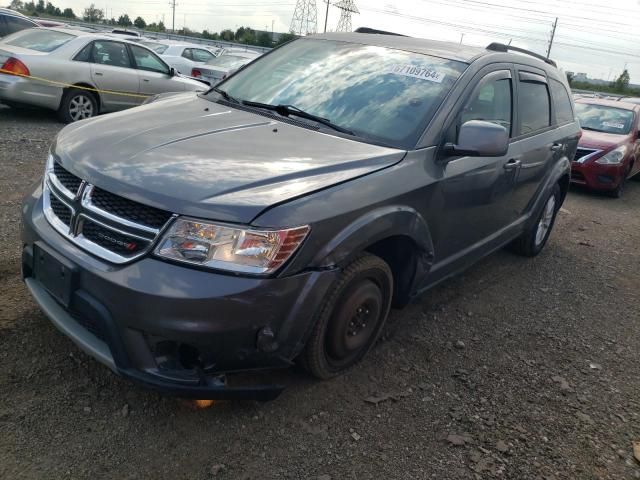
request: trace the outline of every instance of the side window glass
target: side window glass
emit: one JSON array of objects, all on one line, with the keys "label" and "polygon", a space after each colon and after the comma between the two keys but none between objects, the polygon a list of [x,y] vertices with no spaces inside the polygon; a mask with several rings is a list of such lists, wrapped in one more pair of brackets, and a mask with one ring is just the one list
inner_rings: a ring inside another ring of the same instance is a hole
[{"label": "side window glass", "polygon": [[199,62],[207,62],[216,57],[211,53],[205,50],[199,49],[192,49],[192,57],[194,61]]},{"label": "side window glass", "polygon": [[96,40],[93,45],[92,55],[93,63],[118,67],[131,68],[131,63],[125,44],[118,42]]},{"label": "side window glass", "polygon": [[30,22],[26,20],[10,16],[5,16],[6,26],[6,34],[8,35],[25,29],[32,28],[34,25]]},{"label": "side window glass", "polygon": [[91,60],[91,51],[93,47],[93,43],[90,43],[84,47],[74,58],[73,61],[90,62]]},{"label": "side window glass", "polygon": [[182,57],[192,60],[192,49],[188,48],[189,49],[184,49],[183,54],[182,52]]},{"label": "side window glass", "polygon": [[482,120],[498,124],[505,127],[511,135],[512,111],[512,94],[511,79],[505,78],[500,80],[490,81],[481,86],[474,94],[463,110],[458,121],[458,127],[469,120]]},{"label": "side window glass", "polygon": [[520,123],[520,134],[524,135],[544,129],[550,126],[550,103],[549,92],[546,84],[533,81],[521,81],[519,85],[518,94],[518,103]]},{"label": "side window glass", "polygon": [[169,67],[151,51],[141,47],[133,45],[131,47],[137,69],[167,74],[169,74]]},{"label": "side window glass", "polygon": [[559,124],[570,122],[574,120],[574,115],[569,95],[564,85],[557,80],[551,79],[550,82],[551,91],[554,102],[556,121]]}]

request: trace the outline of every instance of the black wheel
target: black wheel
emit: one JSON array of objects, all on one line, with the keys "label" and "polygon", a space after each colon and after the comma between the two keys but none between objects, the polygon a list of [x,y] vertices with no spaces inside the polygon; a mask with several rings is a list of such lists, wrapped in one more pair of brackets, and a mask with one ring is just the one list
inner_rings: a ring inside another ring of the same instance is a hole
[{"label": "black wheel", "polygon": [[612,190],[607,193],[614,198],[620,198],[623,196],[627,179],[631,169],[631,165],[629,165],[625,171],[616,189]]},{"label": "black wheel", "polygon": [[313,375],[321,379],[331,378],[345,371],[360,361],[376,342],[384,325],[390,309],[393,289],[393,279],[391,269],[382,259],[370,254],[364,254],[346,267],[332,288],[323,305],[316,315],[314,328],[300,359],[303,366]]},{"label": "black wheel", "polygon": [[77,89],[70,89],[65,92],[58,110],[58,115],[61,121],[66,123],[70,123],[95,116],[98,112],[98,105],[94,94],[88,91]]},{"label": "black wheel", "polygon": [[556,184],[547,198],[541,211],[540,211],[536,220],[525,232],[511,244],[511,249],[516,253],[525,256],[532,257],[538,255],[542,250],[546,244],[554,225],[556,216],[561,204],[561,194],[560,187]]}]

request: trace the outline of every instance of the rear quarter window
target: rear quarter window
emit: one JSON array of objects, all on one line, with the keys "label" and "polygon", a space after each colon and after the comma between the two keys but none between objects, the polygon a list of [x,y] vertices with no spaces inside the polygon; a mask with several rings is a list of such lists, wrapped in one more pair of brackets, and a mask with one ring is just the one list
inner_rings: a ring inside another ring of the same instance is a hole
[{"label": "rear quarter window", "polygon": [[560,82],[550,78],[550,87],[555,109],[556,122],[559,124],[570,122],[574,120],[574,115],[571,101],[568,93],[564,85]]},{"label": "rear quarter window", "polygon": [[6,44],[9,45],[41,52],[52,52],[76,37],[70,34],[60,32],[53,30],[35,29],[31,29],[19,34],[6,41]]}]

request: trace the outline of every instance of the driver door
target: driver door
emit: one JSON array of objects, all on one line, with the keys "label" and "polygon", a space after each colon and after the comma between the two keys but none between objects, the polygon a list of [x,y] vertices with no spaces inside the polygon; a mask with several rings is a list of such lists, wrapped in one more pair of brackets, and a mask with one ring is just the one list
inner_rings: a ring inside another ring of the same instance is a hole
[{"label": "driver door", "polygon": [[134,45],[129,45],[139,77],[139,89],[141,94],[150,96],[161,93],[177,91],[185,91],[180,83],[175,81],[173,76],[170,73],[170,67],[165,63],[154,53],[144,48]]}]

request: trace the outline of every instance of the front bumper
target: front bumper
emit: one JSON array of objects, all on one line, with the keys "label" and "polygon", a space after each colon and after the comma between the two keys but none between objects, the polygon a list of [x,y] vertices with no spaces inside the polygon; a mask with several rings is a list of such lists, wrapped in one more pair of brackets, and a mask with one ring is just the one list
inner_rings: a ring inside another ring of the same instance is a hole
[{"label": "front bumper", "polygon": [[582,185],[595,190],[612,190],[617,188],[624,175],[625,169],[625,164],[615,165],[602,165],[592,161],[586,163],[572,162],[571,179],[572,183]]},{"label": "front bumper", "polygon": [[59,107],[63,93],[63,88],[58,85],[50,84],[26,78],[8,74],[0,73],[0,101],[5,100],[5,101],[57,110]]},{"label": "front bumper", "polygon": [[[285,278],[248,278],[189,268],[146,256],[128,265],[112,265],[96,258],[69,242],[50,226],[42,211],[42,190],[39,185],[23,204],[23,277],[34,298],[53,323],[82,349],[117,373],[153,388],[184,397],[222,399],[249,398],[264,400],[275,398],[283,388],[278,386],[229,387],[220,374],[241,371],[289,366],[302,348],[309,332],[314,314],[336,276],[336,270],[312,271]],[[42,251],[66,265],[73,276],[71,292],[66,303],[56,299],[37,277],[35,264]]]}]

